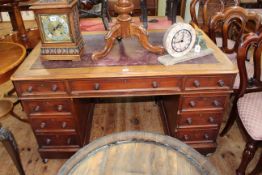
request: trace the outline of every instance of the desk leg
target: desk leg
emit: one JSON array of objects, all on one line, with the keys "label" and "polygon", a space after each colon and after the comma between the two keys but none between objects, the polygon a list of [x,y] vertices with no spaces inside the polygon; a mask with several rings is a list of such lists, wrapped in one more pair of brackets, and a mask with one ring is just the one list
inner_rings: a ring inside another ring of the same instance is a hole
[{"label": "desk leg", "polygon": [[163,127],[165,134],[170,136],[174,137],[175,125],[176,122],[175,121],[177,117],[178,106],[179,100],[179,96],[162,96],[158,101],[159,106],[160,110],[161,119],[162,121]]},{"label": "desk leg", "polygon": [[95,106],[95,103],[90,103],[89,106],[89,110],[87,116],[88,114],[87,118],[88,116],[87,123],[86,131],[85,134],[86,132],[85,138],[84,145],[88,144],[90,141],[91,132],[93,119],[93,114]]},{"label": "desk leg", "polygon": [[19,172],[20,175],[25,175],[25,173],[23,169],[22,164],[20,159],[18,150],[17,145],[12,133],[8,130],[4,128],[1,127],[1,123],[0,125],[0,140],[3,144],[5,148],[11,157],[13,161],[14,162],[16,167]]}]

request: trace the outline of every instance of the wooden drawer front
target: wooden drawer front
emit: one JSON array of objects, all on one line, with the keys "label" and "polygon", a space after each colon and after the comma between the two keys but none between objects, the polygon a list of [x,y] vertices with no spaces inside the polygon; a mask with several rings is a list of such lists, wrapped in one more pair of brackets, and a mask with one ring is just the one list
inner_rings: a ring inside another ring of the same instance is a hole
[{"label": "wooden drawer front", "polygon": [[197,113],[187,114],[181,114],[178,118],[178,128],[185,128],[202,127],[216,127],[220,126],[222,119],[222,113],[199,113],[195,112]]},{"label": "wooden drawer front", "polygon": [[31,82],[23,82],[15,83],[16,88],[20,96],[36,96],[53,95],[59,95],[66,94],[66,87],[63,81],[33,81]]},{"label": "wooden drawer front", "polygon": [[181,79],[177,78],[145,78],[141,77],[141,78],[119,79],[109,79],[111,80],[105,79],[83,80],[79,80],[71,81],[69,82],[72,94],[91,93],[98,92],[103,92],[107,91],[110,92],[119,90],[120,91],[129,90],[136,91],[134,90],[141,91],[150,89],[155,90],[161,89],[161,90],[165,89],[169,90],[180,91],[181,83]]},{"label": "wooden drawer front", "polygon": [[186,96],[182,97],[182,112],[187,111],[204,110],[222,110],[224,107],[227,97],[228,96],[212,96],[214,95],[207,96],[202,95],[198,96]]},{"label": "wooden drawer front", "polygon": [[71,113],[71,108],[70,104],[71,104],[70,100],[62,99],[60,100],[38,100],[22,101],[23,105],[26,109],[31,115],[41,115],[50,113],[55,114],[59,114],[70,115]]},{"label": "wooden drawer front", "polygon": [[217,136],[218,130],[216,129],[202,129],[204,130],[196,129],[179,129],[177,133],[176,134],[176,138],[177,138],[182,141],[186,142],[197,141],[215,141]]},{"label": "wooden drawer front", "polygon": [[190,77],[186,79],[185,84],[185,90],[194,90],[211,89],[231,89],[231,88],[233,84],[233,77],[229,76],[228,77],[220,76],[217,76],[213,77]]},{"label": "wooden drawer front", "polygon": [[65,146],[78,145],[80,144],[77,138],[78,138],[77,135],[37,135],[37,139],[40,147],[45,146]]},{"label": "wooden drawer front", "polygon": [[31,124],[33,128],[35,131],[36,132],[52,131],[57,130],[75,132],[75,125],[74,121],[71,117],[69,118],[59,117],[61,118],[31,118]]}]

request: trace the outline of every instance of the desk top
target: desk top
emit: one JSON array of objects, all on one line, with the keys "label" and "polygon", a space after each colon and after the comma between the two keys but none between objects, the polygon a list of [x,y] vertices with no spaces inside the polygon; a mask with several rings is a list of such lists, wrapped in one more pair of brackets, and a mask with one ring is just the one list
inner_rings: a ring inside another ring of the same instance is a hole
[{"label": "desk top", "polygon": [[[214,50],[213,56],[193,60],[171,66],[165,66],[158,63],[157,60],[158,55],[148,52],[134,39],[124,39],[124,41],[120,43],[116,42],[114,47],[110,54],[105,58],[97,62],[94,62],[89,58],[94,50],[98,50],[103,47],[104,43],[103,39],[105,32],[84,32],[83,37],[85,41],[85,50],[81,62],[61,61],[53,61],[43,62],[39,59],[41,43],[40,45],[39,43],[11,78],[13,80],[61,79],[92,78],[119,77],[159,76],[190,75],[234,74],[237,73],[237,69],[222,51],[204,34],[204,38],[206,41],[208,47]],[[153,30],[149,32],[149,38],[152,43],[157,44],[161,44],[164,30]]]}]

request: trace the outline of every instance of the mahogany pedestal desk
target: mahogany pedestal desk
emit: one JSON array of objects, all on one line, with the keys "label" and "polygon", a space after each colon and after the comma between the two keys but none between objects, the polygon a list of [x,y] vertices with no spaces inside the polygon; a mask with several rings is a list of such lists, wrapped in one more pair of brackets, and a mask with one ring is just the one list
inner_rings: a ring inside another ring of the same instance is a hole
[{"label": "mahogany pedestal desk", "polygon": [[[84,33],[85,50],[80,62],[64,61],[55,61],[43,62],[39,61],[40,44],[34,49],[12,77],[13,82],[24,109],[28,116],[39,146],[39,152],[43,158],[65,158],[70,156],[89,141],[95,98],[142,96],[155,96],[158,100],[161,112],[163,128],[166,134],[179,139],[183,141],[202,153],[206,154],[214,151],[216,147],[216,139],[229,99],[237,69],[216,45],[205,35],[204,36],[208,46],[214,50],[214,54],[172,66],[164,66],[158,63],[157,58],[158,56],[143,49],[135,39],[127,39],[115,43],[113,49],[107,57],[96,62],[92,62],[91,57],[93,51],[103,49],[104,41],[104,33]],[[149,32],[150,41],[154,44],[161,44],[164,31],[158,31]]]}]

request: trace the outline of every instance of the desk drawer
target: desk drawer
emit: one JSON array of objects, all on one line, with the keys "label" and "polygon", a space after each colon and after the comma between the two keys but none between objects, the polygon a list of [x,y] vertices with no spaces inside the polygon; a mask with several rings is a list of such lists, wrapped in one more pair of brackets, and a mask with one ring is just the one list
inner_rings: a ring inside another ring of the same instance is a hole
[{"label": "desk drawer", "polygon": [[211,141],[215,141],[217,136],[218,131],[219,130],[215,128],[213,129],[178,129],[178,131],[176,133],[176,138],[177,138],[182,141],[186,142],[199,141],[205,141],[203,142]]},{"label": "desk drawer", "polygon": [[15,86],[19,96],[44,96],[49,95],[53,96],[56,95],[60,95],[67,94],[65,83],[62,81],[32,81],[28,82],[24,81],[25,82],[15,82]]},{"label": "desk drawer", "polygon": [[181,108],[182,112],[188,111],[192,111],[211,110],[223,110],[227,97],[228,96],[215,96],[215,94],[210,94],[212,95],[200,95],[188,96],[184,96],[182,97],[182,101]]},{"label": "desk drawer", "polygon": [[186,78],[185,83],[185,90],[187,91],[196,90],[213,89],[231,89],[234,79],[234,77],[232,76],[226,75],[228,76],[216,76],[198,77],[190,77]]},{"label": "desk drawer", "polygon": [[138,78],[132,78],[124,79],[120,78],[114,79],[104,79],[82,80],[75,80],[69,81],[69,85],[71,90],[71,93],[77,95],[77,94],[92,93],[100,93],[122,91],[130,91],[135,92],[133,91],[156,90],[167,90],[180,91],[181,87],[181,82],[182,82],[180,78],[147,78],[142,77]]},{"label": "desk drawer", "polygon": [[35,100],[25,101],[27,100],[22,101],[24,107],[28,114],[29,113],[31,115],[48,115],[46,114],[53,115],[71,115],[71,101],[67,99],[60,99],[58,100]]},{"label": "desk drawer", "polygon": [[80,145],[80,143],[76,134],[72,134],[70,135],[37,135],[37,139],[40,147],[45,146],[65,146]]},{"label": "desk drawer", "polygon": [[34,132],[42,132],[46,131],[51,132],[55,130],[56,131],[64,131],[69,132],[67,131],[74,132],[75,132],[75,125],[74,121],[71,117],[66,117],[50,118],[44,117],[35,118],[35,117],[30,119],[32,128],[36,131]]},{"label": "desk drawer", "polygon": [[205,127],[219,127],[221,123],[222,119],[222,113],[203,113],[196,112],[192,113],[182,114],[178,117],[177,127],[180,128],[188,128]]}]

